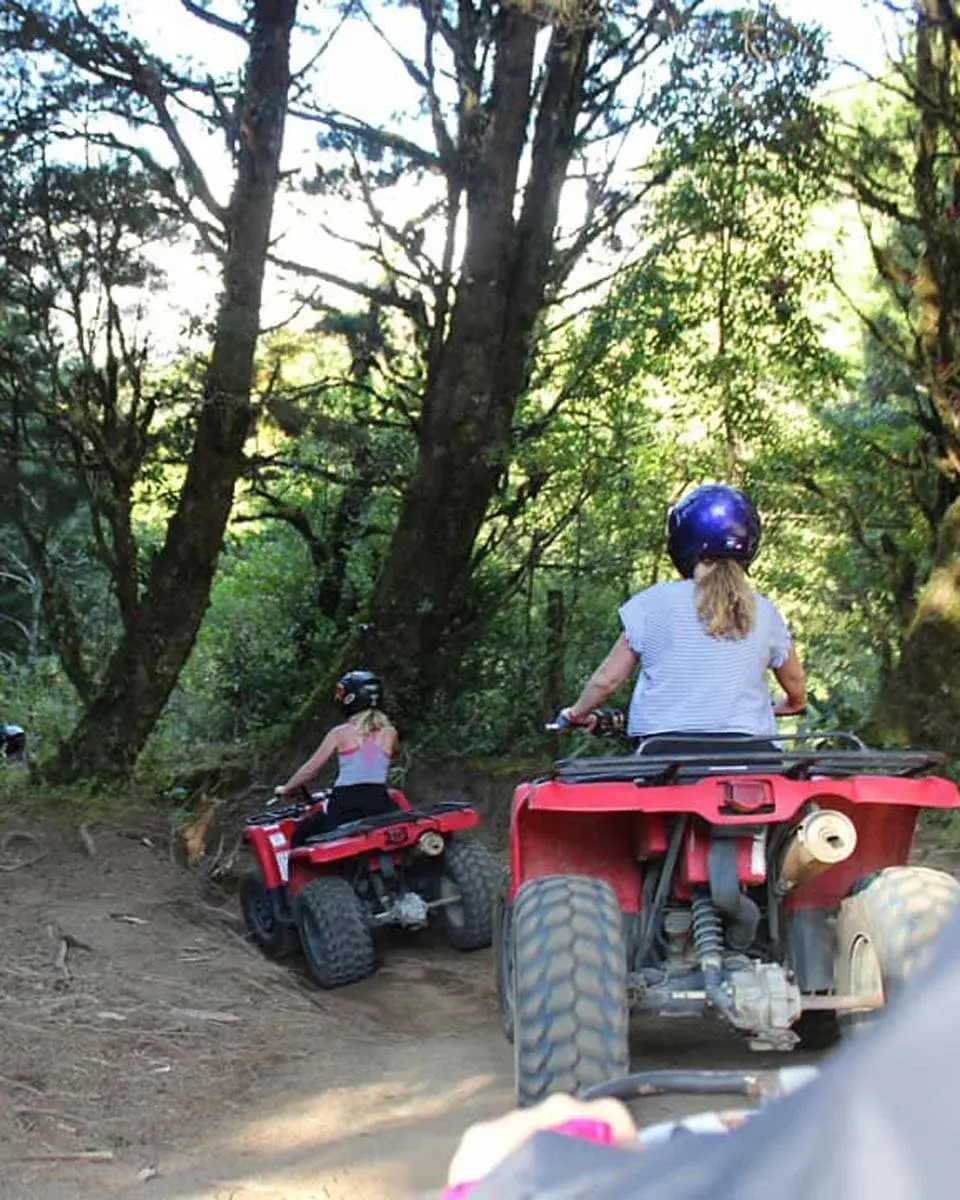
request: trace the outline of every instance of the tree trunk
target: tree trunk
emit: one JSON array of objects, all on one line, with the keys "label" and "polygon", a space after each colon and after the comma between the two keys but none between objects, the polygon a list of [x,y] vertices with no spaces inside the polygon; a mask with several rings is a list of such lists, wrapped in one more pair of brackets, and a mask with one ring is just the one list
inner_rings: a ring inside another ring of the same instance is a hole
[{"label": "tree trunk", "polygon": [[960,758],[960,500],[956,500],[943,522],[933,573],[921,595],[916,615],[906,637],[899,662],[889,680],[880,704],[878,726],[885,735],[903,744],[940,749],[954,758]]},{"label": "tree trunk", "polygon": [[418,462],[404,497],[397,530],[370,605],[369,622],[352,652],[385,677],[396,712],[411,719],[438,675],[445,638],[456,632],[464,614],[477,535],[509,462],[515,406],[527,383],[533,340],[549,277],[560,195],[570,162],[592,29],[553,30],[534,127],[529,174],[519,215],[515,214],[520,167],[531,117],[537,24],[514,8],[500,10],[491,115],[466,177],[468,213],[464,254],[448,334],[428,373],[419,433]]},{"label": "tree trunk", "polygon": [[161,551],[131,629],[125,633],[84,716],[44,773],[49,781],[121,778],[129,773],[155,725],[191,651],[206,608],[238,477],[244,464],[244,447],[253,422],[250,400],[254,356],[259,333],[261,298],[290,84],[290,39],[296,16],[297,0],[254,0],[236,177],[226,220],[227,245],[223,267],[223,288],[201,411],[185,481]]},{"label": "tree trunk", "polygon": [[[941,750],[960,758],[960,499],[956,498],[960,473],[960,242],[955,219],[945,219],[945,210],[960,203],[960,172],[956,136],[960,121],[955,85],[953,33],[943,22],[939,0],[918,0],[914,93],[917,116],[912,194],[925,242],[915,279],[917,361],[913,369],[919,383],[927,389],[939,422],[935,445],[944,494],[953,498],[941,521],[931,576],[921,594],[897,664],[882,685],[875,722],[881,734],[899,742]],[[951,172],[947,198],[942,192]]]}]

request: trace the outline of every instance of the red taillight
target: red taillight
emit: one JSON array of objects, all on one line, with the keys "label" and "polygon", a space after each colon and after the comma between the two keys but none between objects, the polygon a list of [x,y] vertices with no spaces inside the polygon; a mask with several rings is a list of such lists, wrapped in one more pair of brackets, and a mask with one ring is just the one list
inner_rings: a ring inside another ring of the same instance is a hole
[{"label": "red taillight", "polygon": [[772,809],[774,805],[773,788],[767,780],[744,780],[723,783],[724,795],[723,808],[737,813],[750,814],[767,809]]}]

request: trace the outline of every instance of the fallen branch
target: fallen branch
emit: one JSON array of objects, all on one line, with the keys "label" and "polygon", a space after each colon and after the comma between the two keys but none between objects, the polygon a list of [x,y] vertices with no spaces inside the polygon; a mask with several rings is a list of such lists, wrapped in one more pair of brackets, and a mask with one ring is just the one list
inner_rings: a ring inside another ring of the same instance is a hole
[{"label": "fallen branch", "polygon": [[92,1123],[90,1119],[81,1117],[47,1108],[26,1106],[18,1106],[13,1109],[14,1114],[29,1116],[41,1116],[75,1125],[88,1125]]},{"label": "fallen branch", "polygon": [[66,962],[69,949],[69,943],[66,937],[60,940],[53,964],[55,969],[62,972],[68,978],[70,978],[70,973]]},{"label": "fallen branch", "polygon": [[181,1008],[172,1008],[171,1015],[177,1018],[189,1020],[194,1020],[226,1024],[239,1022],[243,1019],[235,1014],[227,1012],[219,1012],[208,1010]]},{"label": "fallen branch", "polygon": [[88,823],[84,822],[79,826],[79,835],[84,847],[91,858],[95,858],[97,855],[96,845],[92,835],[89,830]]},{"label": "fallen branch", "polygon": [[101,1163],[114,1161],[114,1155],[112,1151],[104,1151],[68,1152],[45,1152],[29,1153],[0,1159],[0,1164],[6,1165],[29,1162],[68,1162]]}]

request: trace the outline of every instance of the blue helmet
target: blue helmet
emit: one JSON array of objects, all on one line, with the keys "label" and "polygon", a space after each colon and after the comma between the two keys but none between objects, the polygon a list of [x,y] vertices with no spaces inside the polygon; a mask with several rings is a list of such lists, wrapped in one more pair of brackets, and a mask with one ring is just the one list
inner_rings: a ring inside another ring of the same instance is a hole
[{"label": "blue helmet", "polygon": [[691,578],[698,560],[732,558],[746,568],[755,558],[760,545],[761,523],[757,511],[745,495],[732,487],[720,484],[704,484],[695,489],[675,504],[669,511],[667,521],[668,551],[675,566],[685,578]]}]

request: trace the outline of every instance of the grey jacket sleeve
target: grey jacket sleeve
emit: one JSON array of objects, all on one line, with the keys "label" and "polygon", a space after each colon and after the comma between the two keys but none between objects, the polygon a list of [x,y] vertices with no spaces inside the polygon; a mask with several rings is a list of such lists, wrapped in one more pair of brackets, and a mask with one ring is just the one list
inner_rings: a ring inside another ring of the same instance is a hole
[{"label": "grey jacket sleeve", "polygon": [[714,1136],[683,1135],[643,1155],[607,1149],[553,1134],[541,1134],[530,1140],[477,1187],[470,1200],[720,1200],[808,1200],[825,1197],[850,1200],[957,1200],[960,1186],[960,917],[946,931],[934,966],[891,1005],[879,1026],[836,1051],[814,1083],[771,1105],[735,1132]]}]

